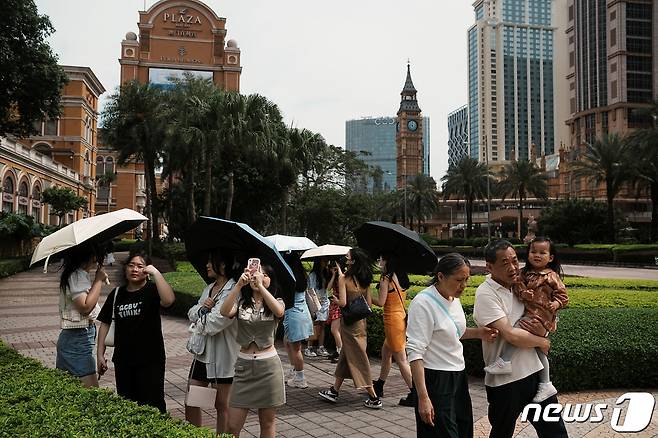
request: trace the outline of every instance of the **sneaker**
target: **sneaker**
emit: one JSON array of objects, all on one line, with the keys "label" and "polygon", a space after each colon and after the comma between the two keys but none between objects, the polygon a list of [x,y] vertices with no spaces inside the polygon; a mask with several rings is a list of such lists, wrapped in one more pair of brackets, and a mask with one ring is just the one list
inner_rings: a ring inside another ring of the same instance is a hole
[{"label": "sneaker", "polygon": [[558,391],[552,383],[553,382],[548,382],[544,383],[539,383],[537,392],[535,396],[532,401],[535,403],[540,403],[553,396],[557,394]]},{"label": "sneaker", "polygon": [[372,381],[373,385],[373,389],[376,394],[379,398],[383,397],[384,395],[383,389],[385,382],[384,380],[378,379],[379,380],[374,380]]},{"label": "sneaker", "polygon": [[511,361],[506,361],[499,357],[490,365],[483,368],[487,373],[495,375],[506,374],[512,374],[512,366]]},{"label": "sneaker", "polygon": [[295,377],[295,372],[294,368],[289,368],[285,375],[285,379],[286,381],[291,379]]},{"label": "sneaker", "polygon": [[417,403],[417,396],[416,392],[413,388],[405,398],[401,398],[399,401],[399,405],[401,406],[408,407],[415,407]]},{"label": "sneaker", "polygon": [[287,380],[286,383],[289,387],[305,389],[305,388],[309,388],[306,380],[304,376],[300,379],[295,377],[292,378]]},{"label": "sneaker", "polygon": [[317,355],[313,350],[311,347],[307,347],[304,351],[304,356],[309,357],[317,357]]},{"label": "sneaker", "polygon": [[322,357],[326,357],[330,356],[330,354],[323,345],[317,348],[317,355]]},{"label": "sneaker", "polygon": [[332,364],[338,363],[340,355],[337,353],[335,353],[330,356],[330,360]]},{"label": "sneaker", "polygon": [[374,399],[369,398],[365,400],[364,405],[369,408],[374,409],[380,409],[384,406],[383,405],[380,398],[378,397]]},{"label": "sneaker", "polygon": [[334,390],[333,386],[329,388],[330,389],[320,391],[318,394],[323,398],[333,403],[336,403],[337,401],[338,396],[338,392]]}]

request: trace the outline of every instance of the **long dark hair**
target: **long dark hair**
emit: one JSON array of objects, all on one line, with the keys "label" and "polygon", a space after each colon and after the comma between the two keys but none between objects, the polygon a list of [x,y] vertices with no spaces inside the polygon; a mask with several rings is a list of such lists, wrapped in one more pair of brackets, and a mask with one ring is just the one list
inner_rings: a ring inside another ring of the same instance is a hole
[{"label": "long dark hair", "polygon": [[366,252],[360,248],[352,248],[348,251],[352,259],[352,264],[348,268],[345,274],[346,277],[350,277],[356,280],[358,287],[367,288],[371,283],[373,278],[372,263]]},{"label": "long dark hair", "polygon": [[145,265],[147,266],[152,264],[152,259],[145,250],[141,249],[137,250],[130,251],[130,252],[126,260],[123,264],[123,284],[126,285],[128,284],[128,279],[126,276],[126,270],[129,264],[134,258],[139,257],[143,259]]},{"label": "long dark hair", "polygon": [[469,260],[462,255],[458,253],[449,253],[441,257],[438,262],[435,268],[433,273],[433,277],[430,285],[435,285],[438,281],[438,274],[441,273],[447,277],[453,274],[465,266],[471,267]]},{"label": "long dark hair", "polygon": [[209,260],[212,267],[216,274],[220,276],[220,265],[224,263],[224,268],[225,278],[232,279],[237,282],[242,272],[235,268],[240,267],[234,263],[234,255],[227,250],[213,249],[209,254]]},{"label": "long dark hair", "polygon": [[288,264],[292,271],[294,275],[295,279],[295,292],[302,292],[306,290],[307,286],[307,275],[300,258],[300,254],[293,252],[283,253],[283,260]]},{"label": "long dark hair", "polygon": [[405,290],[409,288],[410,284],[408,273],[400,267],[400,262],[398,257],[391,254],[383,254],[382,257],[386,262],[385,271],[382,271],[382,276],[387,278],[391,282],[394,273],[396,275],[401,288]]},{"label": "long dark hair", "polygon": [[[329,261],[325,259],[319,259],[314,261],[311,271],[312,275],[314,273],[319,284],[319,289],[326,289],[327,284],[331,278],[331,272],[329,268]],[[325,261],[325,265],[323,269],[322,265],[322,261]]]},{"label": "long dark hair", "polygon": [[532,239],[528,244],[526,250],[525,260],[525,265],[521,270],[523,274],[525,274],[530,271],[532,266],[529,260],[529,256],[531,245],[534,243],[542,243],[547,242],[549,245],[549,253],[553,256],[553,260],[549,262],[547,266],[561,277],[562,279],[564,275],[562,267],[557,255],[557,251],[555,245],[549,237],[539,236]]},{"label": "long dark hair", "polygon": [[82,244],[68,250],[63,259],[63,269],[60,278],[60,290],[65,292],[68,288],[68,284],[70,277],[74,271],[84,266],[95,258],[98,263],[102,263],[105,256],[103,249],[99,246],[88,244]]},{"label": "long dark hair", "polygon": [[[276,273],[270,265],[261,265],[262,270],[270,279],[270,285],[267,289],[276,299],[279,294],[279,286]],[[253,291],[249,283],[241,288],[242,308],[245,309],[250,307],[254,309],[253,296]],[[271,309],[263,301],[265,315],[268,316],[272,315]]]}]

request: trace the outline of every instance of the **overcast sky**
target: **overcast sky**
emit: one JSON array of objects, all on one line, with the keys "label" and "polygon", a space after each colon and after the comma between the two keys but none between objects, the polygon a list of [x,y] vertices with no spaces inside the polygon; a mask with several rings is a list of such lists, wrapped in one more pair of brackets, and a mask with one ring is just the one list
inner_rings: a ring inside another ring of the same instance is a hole
[{"label": "overcast sky", "polygon": [[[220,16],[226,18],[227,39],[236,39],[242,52],[241,93],[261,93],[280,106],[287,123],[322,134],[330,144],[345,146],[345,121],[366,116],[395,115],[399,106],[401,90],[405,79],[407,58],[411,61],[412,75],[423,115],[431,118],[431,175],[438,181],[447,168],[447,114],[467,103],[467,69],[466,30],[474,21],[472,1],[454,0],[336,0],[330,1],[296,0],[207,0],[207,4]],[[144,9],[144,0],[35,0],[40,13],[48,15],[57,31],[49,40],[61,64],[90,67],[108,91],[105,98],[118,87],[120,44],[127,31],[138,33],[138,11]],[[147,9],[157,2],[146,0]]]}]

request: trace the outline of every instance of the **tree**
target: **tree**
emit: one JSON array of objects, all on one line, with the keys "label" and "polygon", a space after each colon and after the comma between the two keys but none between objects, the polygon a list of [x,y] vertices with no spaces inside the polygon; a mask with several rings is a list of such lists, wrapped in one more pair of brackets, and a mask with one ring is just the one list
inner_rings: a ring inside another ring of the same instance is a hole
[{"label": "tree", "polygon": [[[410,210],[415,217],[417,222],[417,231],[420,232],[421,224],[424,223],[425,219],[437,211],[438,207],[438,193],[436,189],[436,183],[431,176],[420,174],[408,180],[407,194]],[[410,220],[410,227],[413,221]]]},{"label": "tree", "polygon": [[108,192],[107,205],[107,212],[110,213],[111,202],[111,198],[110,194],[111,184],[116,181],[117,177],[116,173],[112,171],[108,170],[102,175],[96,175],[96,180],[99,186],[107,188]]},{"label": "tree", "polygon": [[133,80],[121,86],[118,92],[110,96],[103,113],[103,142],[119,152],[118,163],[124,165],[131,161],[135,160],[144,164],[146,191],[147,234],[149,239],[159,239],[157,228],[158,219],[156,182],[155,177],[155,169],[160,163],[163,148],[167,118],[167,106],[162,90],[156,87]]},{"label": "tree", "polygon": [[471,237],[472,231],[472,215],[474,202],[478,199],[485,199],[487,194],[487,179],[492,177],[485,163],[480,163],[475,159],[468,157],[464,157],[453,166],[450,166],[446,175],[441,178],[442,184],[442,191],[445,199],[452,197],[465,200],[466,206],[466,215],[467,227],[465,233],[466,238]]},{"label": "tree", "polygon": [[584,177],[597,185],[604,182],[606,191],[607,207],[607,237],[611,243],[615,241],[615,226],[614,199],[625,183],[631,179],[632,172],[630,163],[628,142],[623,140],[616,134],[608,134],[600,139],[588,144],[578,160],[573,163],[574,175]]},{"label": "tree", "polygon": [[637,157],[642,157],[642,160],[635,160],[633,168],[635,176],[641,181],[648,185],[652,204],[651,229],[651,241],[658,242],[658,101],[653,101],[650,107],[640,112],[648,117],[648,128],[636,130],[627,140],[631,153]]},{"label": "tree", "polygon": [[519,239],[523,239],[523,203],[527,196],[531,194],[538,198],[547,199],[548,195],[548,189],[546,177],[541,170],[533,162],[526,160],[519,160],[506,165],[501,172],[498,188],[504,200],[507,195],[518,199],[518,219],[517,230]]},{"label": "tree", "polygon": [[556,242],[566,243],[572,246],[581,243],[597,243],[605,240],[606,222],[607,211],[604,203],[580,199],[568,199],[554,202],[543,210],[538,220],[540,234],[549,237]]},{"label": "tree", "polygon": [[59,218],[59,224],[63,226],[64,218],[69,212],[75,211],[87,205],[87,199],[77,195],[71,188],[49,187],[42,192],[41,201],[50,205],[52,210]]},{"label": "tree", "polygon": [[2,25],[0,25],[0,62],[2,70],[0,74],[0,135],[11,134],[22,137],[37,133],[33,125],[46,117],[55,119],[60,115],[61,92],[67,80],[65,72],[57,63],[57,59],[45,39],[55,31],[48,17],[44,15],[39,15],[33,0],[4,0]]}]

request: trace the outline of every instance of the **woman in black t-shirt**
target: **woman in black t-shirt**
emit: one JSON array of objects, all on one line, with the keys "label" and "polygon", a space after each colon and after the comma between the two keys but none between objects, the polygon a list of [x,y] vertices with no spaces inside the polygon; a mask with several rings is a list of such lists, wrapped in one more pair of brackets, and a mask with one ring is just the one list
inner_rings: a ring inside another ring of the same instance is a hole
[{"label": "woman in black t-shirt", "polygon": [[[98,318],[101,323],[97,344],[97,364],[100,378],[107,369],[104,341],[113,318],[115,323],[115,345],[112,360],[115,366],[115,376],[117,391],[119,395],[141,404],[154,406],[164,413],[166,409],[164,397],[165,353],[160,316],[160,307],[170,307],[175,299],[174,292],[158,270],[152,265],[149,257],[145,253],[130,253],[124,268],[125,285],[115,289],[107,298]],[[153,281],[149,281],[148,275],[153,277]],[[114,297],[117,293],[116,303]]]}]

